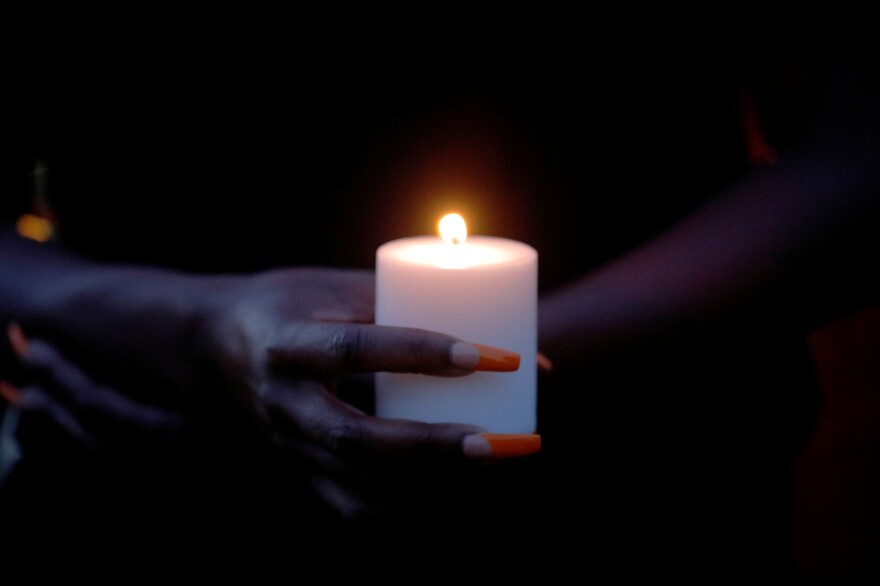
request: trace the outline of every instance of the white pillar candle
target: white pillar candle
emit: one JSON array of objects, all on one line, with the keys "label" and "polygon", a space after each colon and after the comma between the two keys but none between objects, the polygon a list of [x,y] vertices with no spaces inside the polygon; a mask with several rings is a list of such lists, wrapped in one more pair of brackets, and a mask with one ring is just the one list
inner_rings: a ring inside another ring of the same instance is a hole
[{"label": "white pillar candle", "polygon": [[[466,237],[466,232],[444,233],[444,238],[426,236],[400,239],[384,244],[377,250],[376,297],[376,324],[411,327],[443,332],[469,342],[494,346],[520,353],[520,368],[514,372],[479,372],[463,377],[439,377],[415,374],[380,373],[376,375],[376,414],[381,417],[409,419],[433,423],[448,422],[476,424],[494,433],[532,433],[536,430],[537,344],[537,252],[526,244],[508,239],[483,236]],[[464,231],[462,220],[456,229]]]}]

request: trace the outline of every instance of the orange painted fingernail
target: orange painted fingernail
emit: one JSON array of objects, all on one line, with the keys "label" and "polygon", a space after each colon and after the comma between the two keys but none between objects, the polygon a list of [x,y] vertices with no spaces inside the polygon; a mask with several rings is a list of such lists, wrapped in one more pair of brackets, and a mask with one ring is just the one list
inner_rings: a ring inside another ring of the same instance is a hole
[{"label": "orange painted fingernail", "polygon": [[537,364],[539,371],[547,373],[552,372],[554,368],[552,361],[539,351],[537,354]]},{"label": "orange painted fingernail", "polygon": [[22,357],[27,353],[29,344],[27,339],[21,327],[17,323],[13,322],[8,325],[7,333],[10,344],[13,350],[18,357]]},{"label": "orange painted fingernail", "polygon": [[541,448],[541,436],[536,434],[510,434],[482,433],[464,437],[462,446],[464,455],[469,458],[481,460],[513,458],[538,453]]},{"label": "orange painted fingernail", "polygon": [[463,342],[458,342],[452,345],[450,352],[450,361],[453,366],[466,370],[473,370],[478,364],[480,360],[480,352],[474,345]]},{"label": "orange painted fingernail", "polygon": [[486,371],[507,372],[519,370],[520,362],[520,357],[517,353],[507,350],[495,347],[477,344],[472,344],[479,351],[479,360],[475,368],[480,371]]},{"label": "orange painted fingernail", "polygon": [[519,354],[500,348],[463,342],[457,342],[452,347],[450,355],[452,365],[459,368],[469,370],[507,372],[518,370],[520,363]]},{"label": "orange painted fingernail", "polygon": [[21,396],[21,391],[16,387],[4,380],[0,379],[0,395],[10,404],[17,404]]}]

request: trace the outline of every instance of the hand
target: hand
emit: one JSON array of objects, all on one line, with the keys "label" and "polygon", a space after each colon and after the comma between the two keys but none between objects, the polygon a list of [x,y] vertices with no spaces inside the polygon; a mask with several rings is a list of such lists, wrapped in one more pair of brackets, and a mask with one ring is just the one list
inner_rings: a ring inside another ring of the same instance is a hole
[{"label": "hand", "polygon": [[89,451],[116,458],[127,458],[159,453],[176,448],[195,428],[195,421],[191,415],[166,407],[141,403],[112,388],[97,384],[84,371],[67,359],[52,345],[40,339],[28,340],[17,323],[8,327],[9,343],[23,366],[25,383],[20,390],[5,381],[0,381],[0,394],[10,403],[23,412],[48,419],[67,436]]},{"label": "hand", "polygon": [[277,445],[310,466],[312,482],[318,493],[344,516],[360,516],[405,494],[420,499],[427,489],[441,485],[437,478],[450,478],[473,467],[473,462],[531,453],[539,449],[539,437],[483,435],[484,429],[469,425],[423,423],[372,417],[336,397],[338,377],[350,373],[384,371],[421,373],[439,376],[463,376],[478,370],[516,370],[519,356],[502,350],[466,343],[447,335],[415,329],[373,326],[373,276],[365,272],[309,269],[276,271],[230,281],[212,297],[209,337],[228,389],[258,420]]},{"label": "hand", "polygon": [[[59,317],[83,315],[94,329],[76,329],[118,341],[99,350],[90,344],[90,367],[119,363],[123,376],[110,383],[125,395],[95,384],[48,347],[37,343],[33,361],[42,355],[45,364],[56,364],[49,379],[59,396],[86,398],[86,417],[112,428],[113,419],[145,413],[145,402],[166,405],[202,419],[231,410],[258,423],[259,431],[287,453],[308,464],[314,486],[342,515],[355,516],[372,511],[374,503],[395,501],[401,492],[416,497],[441,484],[435,479],[455,477],[449,469],[466,470],[476,462],[535,452],[540,444],[538,436],[486,436],[475,426],[449,424],[437,425],[372,418],[334,395],[340,375],[375,371],[418,372],[441,376],[462,376],[477,370],[510,370],[518,367],[518,356],[501,350],[473,345],[445,335],[420,330],[372,326],[373,280],[369,273],[310,269],[276,271],[248,277],[185,278],[188,298],[198,300],[191,306],[172,303],[180,291],[178,278],[154,272],[135,289],[130,278],[108,275],[112,287],[103,287],[84,311],[67,310]],[[68,410],[53,409],[58,419],[77,422],[85,432],[91,431],[76,411],[83,401],[61,402]],[[194,307],[195,329],[181,329],[175,320],[181,307]],[[130,408],[121,408],[114,397],[139,397]],[[127,380],[142,386],[130,394]],[[145,425],[142,431],[155,432],[157,426]]]}]

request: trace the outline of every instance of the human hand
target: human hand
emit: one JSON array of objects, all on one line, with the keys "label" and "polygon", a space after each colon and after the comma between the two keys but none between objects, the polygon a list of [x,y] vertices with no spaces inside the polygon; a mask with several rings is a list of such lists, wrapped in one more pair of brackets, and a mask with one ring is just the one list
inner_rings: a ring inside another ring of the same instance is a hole
[{"label": "human hand", "polygon": [[[111,278],[120,288],[105,288],[81,316],[113,315],[115,319],[99,319],[95,330],[78,329],[116,341],[97,352],[90,345],[91,360],[83,365],[95,369],[115,364],[116,377],[102,377],[112,388],[98,385],[46,343],[36,339],[27,353],[37,385],[29,385],[25,402],[51,416],[86,443],[97,443],[92,429],[120,444],[113,431],[128,435],[133,446],[149,448],[173,441],[178,429],[164,418],[167,413],[185,413],[199,422],[221,413],[256,422],[263,436],[307,467],[317,492],[346,517],[370,512],[377,501],[395,501],[401,493],[416,497],[459,472],[473,468],[473,462],[532,453],[541,445],[539,436],[484,435],[479,427],[454,424],[436,425],[371,417],[335,396],[340,377],[350,373],[380,371],[417,372],[441,376],[462,376],[477,370],[515,370],[519,356],[499,349],[469,344],[446,335],[414,329],[373,326],[373,277],[365,272],[302,269],[275,271],[252,276],[185,279],[193,305],[176,303],[179,280],[156,273],[133,290],[130,279]],[[140,291],[149,302],[144,306],[131,301]],[[115,307],[111,314],[100,309],[102,303]],[[176,322],[178,314],[196,317]],[[128,329],[144,335],[122,334]],[[60,315],[78,315],[74,309]]]},{"label": "human hand", "polygon": [[372,417],[336,397],[339,376],[353,373],[383,371],[423,373],[438,376],[463,376],[478,370],[515,370],[520,362],[517,354],[498,349],[467,343],[447,335],[415,329],[372,325],[374,284],[372,274],[365,272],[310,269],[274,271],[251,277],[234,278],[215,290],[210,301],[209,338],[227,390],[253,414],[275,444],[308,466],[312,483],[318,494],[344,516],[361,516],[405,495],[417,499],[444,480],[473,468],[473,463],[533,453],[540,448],[539,436],[484,434],[485,430],[472,425],[423,423]]},{"label": "human hand", "polygon": [[48,420],[65,435],[89,452],[116,459],[142,457],[147,454],[161,454],[178,446],[196,428],[193,416],[170,407],[142,403],[108,386],[97,384],[85,371],[62,355],[54,346],[41,339],[27,339],[18,324],[11,324],[7,331],[10,346],[19,359],[23,372],[24,383],[20,389],[5,381],[0,381],[0,392],[5,400],[23,413]]}]

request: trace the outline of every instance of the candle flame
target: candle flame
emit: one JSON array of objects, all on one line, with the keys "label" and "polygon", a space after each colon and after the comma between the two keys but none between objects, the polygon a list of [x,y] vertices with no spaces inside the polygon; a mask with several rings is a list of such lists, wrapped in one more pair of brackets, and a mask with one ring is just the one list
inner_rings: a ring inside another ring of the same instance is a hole
[{"label": "candle flame", "polygon": [[439,224],[439,229],[440,235],[443,241],[448,244],[461,244],[467,239],[467,229],[466,224],[462,216],[455,213],[444,215]]}]

